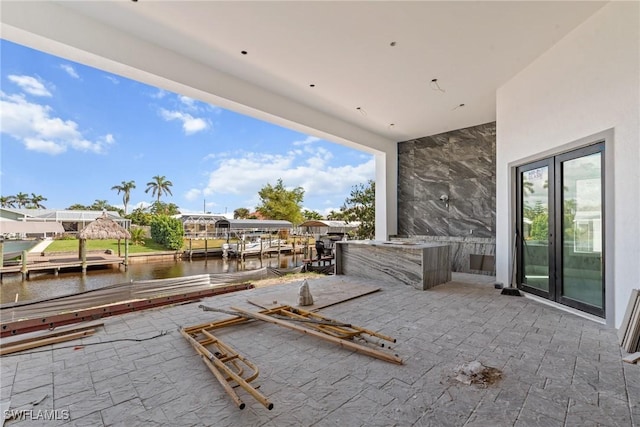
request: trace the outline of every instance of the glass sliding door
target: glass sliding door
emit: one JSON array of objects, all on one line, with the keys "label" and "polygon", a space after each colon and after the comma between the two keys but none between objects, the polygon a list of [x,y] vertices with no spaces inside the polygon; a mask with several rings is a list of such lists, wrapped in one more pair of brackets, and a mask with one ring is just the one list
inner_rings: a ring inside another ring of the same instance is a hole
[{"label": "glass sliding door", "polygon": [[604,230],[603,151],[605,146],[601,143],[525,165],[517,168],[517,268],[518,286],[523,290],[584,311],[604,317]]},{"label": "glass sliding door", "polygon": [[603,244],[604,240],[603,225],[603,154],[601,145],[597,145],[556,157],[556,170],[560,171],[561,192],[556,203],[561,207],[561,215],[556,220],[557,233],[563,242],[559,248],[558,261],[560,287],[558,297],[562,303],[599,315],[604,315],[604,275]]},{"label": "glass sliding door", "polygon": [[549,177],[553,175],[553,163],[545,160],[518,168],[518,193],[519,197],[518,220],[519,231],[516,239],[520,264],[519,273],[520,283],[527,291],[547,297],[553,286],[551,274],[553,259],[550,255],[550,247],[552,243],[550,239],[550,218],[553,214],[553,207],[551,193],[553,189],[548,187]]}]

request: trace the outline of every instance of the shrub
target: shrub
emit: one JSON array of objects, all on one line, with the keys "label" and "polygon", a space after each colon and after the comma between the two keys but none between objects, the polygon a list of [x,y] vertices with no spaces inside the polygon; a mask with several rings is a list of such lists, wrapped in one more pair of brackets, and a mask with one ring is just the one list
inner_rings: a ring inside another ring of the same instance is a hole
[{"label": "shrub", "polygon": [[77,236],[75,234],[65,233],[63,234],[61,234],[55,235],[53,239],[56,240],[77,240]]},{"label": "shrub", "polygon": [[132,227],[130,231],[131,233],[131,241],[133,244],[140,245],[145,245],[146,230],[142,228],[134,228]]},{"label": "shrub", "polygon": [[156,215],[152,220],[150,225],[151,227],[151,236],[154,241],[172,250],[178,250],[182,248],[183,244],[183,229],[182,222],[175,218],[165,215]]}]

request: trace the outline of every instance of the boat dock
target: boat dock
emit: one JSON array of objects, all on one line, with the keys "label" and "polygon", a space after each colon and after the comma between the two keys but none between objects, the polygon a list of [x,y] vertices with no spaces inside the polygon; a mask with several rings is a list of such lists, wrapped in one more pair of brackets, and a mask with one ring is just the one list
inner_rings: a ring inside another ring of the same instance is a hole
[{"label": "boat dock", "polygon": [[[26,262],[9,265],[5,265],[0,268],[0,282],[5,274],[15,274],[20,273],[23,275],[23,279],[28,280],[31,273],[38,272],[48,272],[57,275],[62,271],[83,269],[83,264],[81,259],[76,256],[65,254],[61,254],[57,256],[44,256],[34,253],[28,253]],[[123,263],[123,258],[118,256],[105,253],[92,253],[87,256],[86,261],[84,265],[88,267],[119,265]]]}]

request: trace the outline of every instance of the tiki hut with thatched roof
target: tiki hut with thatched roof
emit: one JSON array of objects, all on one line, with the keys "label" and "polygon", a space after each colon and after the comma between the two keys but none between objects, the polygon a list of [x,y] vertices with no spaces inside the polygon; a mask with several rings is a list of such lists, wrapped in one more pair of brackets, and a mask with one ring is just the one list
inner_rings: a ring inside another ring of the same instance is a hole
[{"label": "tiki hut with thatched roof", "polygon": [[82,260],[82,267],[83,273],[86,272],[86,239],[98,239],[102,240],[107,239],[117,239],[119,243],[120,239],[125,239],[125,266],[128,266],[128,246],[126,243],[127,239],[132,238],[130,232],[108,217],[105,211],[101,216],[89,224],[79,232],[78,237],[80,240],[80,257]]}]

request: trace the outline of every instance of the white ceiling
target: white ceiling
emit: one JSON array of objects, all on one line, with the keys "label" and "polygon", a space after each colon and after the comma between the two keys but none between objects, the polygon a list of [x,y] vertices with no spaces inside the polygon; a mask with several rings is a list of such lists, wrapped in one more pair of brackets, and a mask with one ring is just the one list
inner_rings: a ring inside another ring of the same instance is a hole
[{"label": "white ceiling", "polygon": [[495,120],[495,94],[497,89],[606,3],[591,1],[445,1],[310,1],[137,1],[121,0],[117,1],[35,2],[2,1],[2,37],[192,96],[271,121],[370,146],[425,136]]}]

